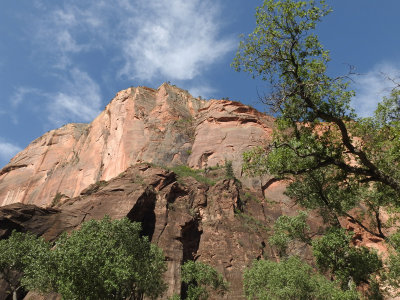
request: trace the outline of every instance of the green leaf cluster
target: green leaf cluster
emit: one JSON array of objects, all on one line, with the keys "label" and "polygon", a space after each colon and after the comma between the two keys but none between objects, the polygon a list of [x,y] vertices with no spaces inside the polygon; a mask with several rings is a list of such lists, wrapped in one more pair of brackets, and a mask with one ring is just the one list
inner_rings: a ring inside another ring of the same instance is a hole
[{"label": "green leaf cluster", "polygon": [[357,286],[361,283],[368,283],[371,274],[379,271],[382,267],[382,262],[376,252],[370,250],[365,247],[354,247],[350,246],[352,235],[348,233],[342,228],[331,228],[323,237],[313,240],[312,244],[313,252],[317,264],[320,269],[325,272],[328,271],[332,272],[341,283],[343,288],[346,289],[350,283],[354,282]]},{"label": "green leaf cluster", "polygon": [[27,277],[31,276],[30,271],[31,266],[44,258],[50,252],[50,245],[42,239],[38,238],[34,235],[29,233],[24,233],[13,231],[10,237],[6,239],[0,240],[0,278],[6,281],[10,287],[9,293],[16,295],[16,293],[22,286],[21,279],[23,283]]},{"label": "green leaf cluster", "polygon": [[253,262],[252,266],[244,271],[244,289],[247,299],[270,300],[283,300],[290,299],[309,300],[313,299],[342,300],[355,300],[360,298],[354,287],[345,291],[341,290],[338,283],[327,280],[325,277],[314,272],[311,266],[303,262],[298,257],[292,256],[279,262],[274,262],[267,260],[257,260]]},{"label": "green leaf cluster", "polygon": [[163,293],[166,287],[162,277],[166,269],[164,257],[160,249],[150,243],[146,237],[140,237],[141,228],[140,223],[133,223],[126,218],[112,221],[108,216],[100,221],[93,220],[83,223],[81,228],[69,234],[63,234],[57,241],[52,251],[32,266],[25,284],[28,288],[45,292],[54,291],[61,294],[64,299],[142,299],[144,295],[151,299],[155,299]]},{"label": "green leaf cluster", "polygon": [[[387,228],[399,221],[400,198],[400,84],[395,85],[390,95],[379,104],[374,116],[367,118],[358,118],[350,105],[354,92],[349,89],[349,74],[341,77],[328,76],[329,51],[325,50],[314,31],[319,23],[331,10],[324,1],[264,0],[263,5],[257,9],[255,30],[241,42],[233,66],[239,71],[245,71],[268,82],[273,92],[261,100],[272,109],[277,119],[273,140],[268,146],[253,149],[243,155],[244,171],[253,176],[272,174],[277,179],[284,179],[288,184],[286,194],[307,210],[314,210],[320,214],[328,228],[333,227],[337,229],[327,231],[325,236],[312,243],[315,256],[321,270],[328,271],[345,286],[350,280],[356,284],[381,284],[381,290],[385,285],[384,280],[387,276],[395,287],[398,283],[395,278],[400,272],[397,250]],[[351,246],[351,238],[339,229],[344,217],[375,237],[386,240],[393,249],[392,257],[385,263],[391,268],[386,272],[379,257],[367,248]],[[307,228],[294,226],[291,219],[281,217],[275,227],[275,233],[269,241],[279,249],[282,256],[285,252],[288,244],[295,239],[310,243],[301,236]],[[381,212],[389,215],[389,221],[385,222]]]},{"label": "green leaf cluster", "polygon": [[217,272],[214,268],[206,264],[201,262],[187,261],[182,267],[182,271],[181,278],[182,282],[187,285],[187,300],[206,300],[209,296],[211,291],[213,291],[222,296],[228,289],[228,283],[223,279],[222,275]]},{"label": "green leaf cluster", "polygon": [[278,250],[279,257],[283,257],[287,255],[287,250],[290,243],[296,240],[302,241],[307,244],[311,244],[311,239],[309,236],[308,232],[310,228],[307,223],[307,213],[301,210],[298,215],[293,217],[289,216],[283,215],[278,218],[274,224],[274,234],[270,237],[269,242],[270,245],[275,246]]}]

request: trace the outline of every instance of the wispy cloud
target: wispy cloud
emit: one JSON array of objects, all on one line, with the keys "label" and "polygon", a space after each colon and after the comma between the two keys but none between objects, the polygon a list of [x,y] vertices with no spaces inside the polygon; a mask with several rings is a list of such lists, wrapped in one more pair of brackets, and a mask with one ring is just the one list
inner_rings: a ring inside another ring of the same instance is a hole
[{"label": "wispy cloud", "polygon": [[216,1],[204,0],[173,0],[169,1],[159,0],[150,1],[144,0],[129,1],[123,0],[94,2],[83,0],[79,2],[70,2],[51,12],[45,19],[40,21],[36,35],[36,39],[46,51],[51,53],[57,61],[56,67],[67,68],[72,64],[74,55],[95,49],[112,48],[114,56],[109,59],[116,59],[122,64],[118,74],[125,76],[130,79],[151,80],[157,77],[166,80],[191,80],[200,74],[212,64],[234,48],[236,43],[234,39],[219,36],[222,26],[220,19],[221,9]]},{"label": "wispy cloud", "polygon": [[25,97],[30,94],[39,94],[43,93],[38,89],[36,88],[26,87],[18,87],[15,92],[12,98],[11,99],[11,104],[15,107],[17,107],[20,103],[24,101]]},{"label": "wispy cloud", "polygon": [[77,120],[85,122],[89,122],[100,113],[100,109],[102,101],[101,93],[99,87],[88,74],[77,69],[72,69],[69,74],[69,80],[66,81],[62,91],[54,95],[51,95],[46,107],[50,113],[49,119],[53,124],[60,125],[73,120]]},{"label": "wispy cloud", "polygon": [[[0,139],[0,162],[5,163],[7,162],[20,151],[22,150],[20,147],[12,143],[6,141],[1,138]],[[0,166],[1,168],[1,164]]]},{"label": "wispy cloud", "polygon": [[364,117],[372,116],[378,104],[382,99],[383,97],[388,95],[395,84],[387,78],[390,78],[395,80],[400,78],[400,66],[395,64],[387,63],[382,63],[375,66],[368,72],[355,78],[355,85],[356,97],[353,99],[352,104],[359,116]]},{"label": "wispy cloud", "polygon": [[233,40],[228,38],[219,38],[219,32],[222,26],[218,20],[220,9],[215,1],[194,0],[190,1],[180,0],[170,1],[139,1],[139,8],[127,23],[128,27],[123,26],[128,38],[123,43],[123,54],[125,65],[121,72],[131,78],[150,80],[158,76],[163,76],[169,80],[190,80],[197,76],[211,64],[233,49],[235,44]]},{"label": "wispy cloud", "polygon": [[[35,107],[39,106],[45,108],[48,121],[53,125],[59,126],[69,122],[89,122],[100,113],[100,109],[102,102],[102,98],[99,86],[88,74],[76,68],[72,68],[62,79],[63,83],[60,87],[60,91],[55,93],[53,92],[46,92],[35,88],[23,87],[18,88],[11,101],[15,108],[22,103]],[[27,102],[28,96],[36,100]]]},{"label": "wispy cloud", "polygon": [[41,100],[40,107],[45,109],[48,121],[54,125],[61,125],[67,122],[90,121],[98,114],[102,103],[102,96],[97,79],[104,77],[104,73],[94,77],[92,67],[93,62],[90,57],[94,54],[107,55],[108,59],[101,61],[97,60],[99,70],[107,70],[109,76],[125,79],[143,81],[138,84],[158,84],[163,81],[177,81],[193,87],[191,91],[195,96],[209,97],[215,92],[214,88],[205,84],[194,83],[189,80],[199,79],[205,70],[235,48],[235,38],[221,36],[223,25],[221,21],[222,10],[218,2],[209,0],[151,0],[139,0],[131,1],[125,0],[105,1],[73,0],[68,2],[50,3],[35,1],[35,7],[41,12],[33,24],[28,38],[33,40],[34,57],[39,57],[47,76],[52,76],[55,83],[50,89],[39,89],[20,86],[11,99],[14,108],[27,101],[29,95]]},{"label": "wispy cloud", "polygon": [[189,88],[189,91],[192,96],[197,97],[201,96],[201,97],[206,99],[212,97],[217,90],[207,85],[203,85],[199,86],[196,86]]},{"label": "wispy cloud", "polygon": [[[93,41],[100,38],[101,30],[96,31],[103,22],[101,18],[103,16],[97,12],[96,6],[88,5],[82,9],[78,4],[69,3],[71,4],[66,4],[62,7],[52,10],[48,7],[42,6],[42,9],[48,11],[43,18],[38,19],[34,28],[31,28],[34,39],[36,54],[45,55],[47,63],[51,60],[53,67],[64,70],[74,65],[74,55],[96,49],[101,48],[101,43]],[[93,36],[96,34],[99,36]]]}]

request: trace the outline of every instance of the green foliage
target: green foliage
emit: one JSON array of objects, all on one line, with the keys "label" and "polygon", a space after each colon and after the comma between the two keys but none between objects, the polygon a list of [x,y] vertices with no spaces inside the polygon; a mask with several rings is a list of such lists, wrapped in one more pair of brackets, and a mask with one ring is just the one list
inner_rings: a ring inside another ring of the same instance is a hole
[{"label": "green foliage", "polygon": [[262,260],[254,261],[251,267],[244,272],[244,289],[247,299],[272,300],[301,299],[300,300],[316,299],[354,300],[359,299],[359,296],[353,287],[347,291],[342,291],[336,282],[331,282],[324,277],[315,273],[309,265],[301,261],[299,258],[293,256],[278,262],[274,262],[267,260]]},{"label": "green foliage", "polygon": [[10,293],[16,293],[17,290],[31,277],[30,267],[40,261],[49,254],[50,249],[50,245],[42,239],[37,237],[32,234],[13,231],[11,235],[8,239],[0,240],[0,278],[5,280],[10,286]]},{"label": "green foliage", "polygon": [[234,179],[235,177],[232,165],[232,161],[226,160],[225,161],[225,177],[228,179]]},{"label": "green foliage", "polygon": [[322,271],[326,271],[330,270],[341,283],[344,288],[347,287],[349,282],[353,282],[357,285],[363,282],[367,283],[370,277],[370,275],[378,271],[382,268],[382,262],[376,252],[371,251],[365,247],[357,247],[350,246],[350,243],[352,235],[348,233],[343,229],[331,228],[323,237],[313,240],[312,244],[313,248],[313,253],[318,266]]},{"label": "green foliage", "polygon": [[311,239],[308,234],[310,228],[306,222],[307,218],[307,212],[302,211],[296,216],[292,217],[283,215],[278,218],[274,225],[274,234],[270,237],[269,241],[270,245],[275,246],[278,250],[280,257],[286,256],[289,243],[295,240],[299,240],[307,244],[311,244]]},{"label": "green foliage", "polygon": [[390,286],[394,287],[395,296],[399,296],[400,294],[399,290],[400,286],[400,234],[399,230],[390,237],[390,245],[393,247],[389,253],[389,257],[387,261],[387,266],[389,271],[387,273],[383,274],[383,278]]},{"label": "green foliage", "polygon": [[223,279],[222,275],[217,272],[214,268],[206,264],[199,262],[187,261],[182,267],[182,274],[181,276],[183,284],[184,282],[187,286],[187,300],[207,300],[210,294],[210,291],[214,291],[220,295],[222,295],[228,290],[228,286],[227,282]]},{"label": "green foliage", "polygon": [[99,221],[92,220],[83,224],[80,230],[74,231],[70,235],[64,234],[60,237],[44,265],[37,265],[32,272],[33,278],[28,285],[33,288],[43,292],[55,291],[61,294],[64,299],[127,299],[141,299],[144,295],[154,300],[163,293],[166,287],[163,281],[162,276],[166,268],[163,255],[160,249],[150,243],[147,238],[140,236],[141,227],[139,223],[132,223],[127,218],[112,221],[107,216],[103,220]]},{"label": "green foliage", "polygon": [[248,151],[243,153],[243,163],[242,167],[243,171],[252,176],[259,176],[268,173],[268,167],[267,158],[265,154],[265,150],[264,148],[259,146],[260,147],[255,147]]},{"label": "green foliage", "polygon": [[[379,104],[374,116],[369,118],[358,118],[350,106],[354,92],[348,89],[347,76],[333,78],[327,75],[327,64],[330,60],[329,53],[321,44],[315,32],[316,26],[331,10],[323,1],[265,0],[262,6],[257,9],[255,30],[241,42],[233,66],[239,71],[249,72],[253,77],[259,76],[272,86],[272,94],[262,100],[269,105],[277,117],[276,126],[272,143],[264,148],[255,148],[244,154],[244,170],[252,175],[272,174],[279,179],[285,179],[289,183],[286,193],[301,206],[319,212],[328,226],[340,227],[340,218],[344,217],[361,227],[370,234],[388,240],[385,228],[390,225],[382,222],[381,211],[389,213],[393,222],[398,221],[400,206],[400,84],[396,85],[390,95]],[[313,242],[314,251],[321,269],[328,270],[345,284],[350,280],[358,284],[365,282],[374,283],[369,276],[379,270],[382,263],[376,254],[364,248],[351,247],[349,237],[341,231],[328,231],[327,236]],[[271,241],[283,251],[291,239],[288,228],[282,231],[277,230]],[[397,260],[396,249],[389,261],[391,284],[396,285],[397,268],[400,264]],[[378,278],[386,278],[381,273]]]},{"label": "green foliage", "polygon": [[211,186],[215,184],[216,183],[212,180],[208,178],[203,175],[203,170],[196,170],[189,167],[185,165],[181,165],[171,168],[172,171],[178,175],[178,177],[184,178],[187,177],[191,177],[195,179],[197,181]]},{"label": "green foliage", "polygon": [[181,300],[181,297],[177,294],[173,294],[173,296],[169,297],[168,300]]}]

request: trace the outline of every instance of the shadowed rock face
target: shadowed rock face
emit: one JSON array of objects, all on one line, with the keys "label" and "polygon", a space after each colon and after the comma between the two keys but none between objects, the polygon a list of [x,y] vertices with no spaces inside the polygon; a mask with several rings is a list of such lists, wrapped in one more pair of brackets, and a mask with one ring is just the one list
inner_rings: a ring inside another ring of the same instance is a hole
[{"label": "shadowed rock face", "polygon": [[[54,208],[46,209],[20,203],[0,207],[0,239],[8,236],[12,229],[25,232],[30,231],[52,242],[63,232],[75,229],[83,222],[92,219],[102,219],[106,213],[113,219],[119,219],[126,216],[132,220],[142,222],[143,228],[142,233],[150,237],[152,241],[163,249],[168,266],[165,279],[168,284],[168,290],[165,297],[181,292],[180,267],[186,260],[198,260],[214,266],[230,283],[230,290],[225,299],[242,299],[242,273],[244,268],[250,264],[253,259],[259,258],[263,255],[274,257],[273,251],[266,245],[269,233],[266,229],[285,208],[277,204],[273,206],[257,199],[262,195],[245,196],[245,190],[234,179],[224,179],[224,169],[216,170],[207,175],[217,180],[212,186],[201,183],[190,177],[178,178],[176,174],[168,170],[144,164],[140,164],[129,168],[121,174],[108,182],[90,186],[77,197],[63,200]],[[36,294],[29,293],[26,299],[40,299]]]},{"label": "shadowed rock face", "polygon": [[164,83],[156,90],[143,87],[131,88],[119,92],[100,115],[91,124],[69,124],[49,132],[32,142],[29,146],[14,157],[0,172],[0,206],[19,202],[45,207],[50,205],[55,197],[69,198],[78,196],[89,185],[101,180],[108,180],[118,175],[132,165],[142,162],[149,162],[166,166],[185,164],[196,168],[209,167],[224,163],[225,159],[232,160],[235,173],[240,176],[242,152],[254,146],[264,144],[271,136],[273,119],[237,102],[222,100],[213,100],[207,101],[194,98],[185,91]]}]

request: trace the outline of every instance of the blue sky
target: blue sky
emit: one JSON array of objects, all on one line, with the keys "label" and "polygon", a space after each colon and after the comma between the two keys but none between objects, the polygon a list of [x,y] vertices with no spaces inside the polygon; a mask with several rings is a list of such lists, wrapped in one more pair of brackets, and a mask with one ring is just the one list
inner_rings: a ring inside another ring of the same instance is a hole
[{"label": "blue sky", "polygon": [[[218,98],[227,97],[264,109],[258,102],[257,92],[268,92],[267,85],[242,73],[236,73],[230,66],[240,40],[239,35],[250,33],[255,25],[254,12],[263,1],[243,0],[112,0],[75,0],[63,1],[41,0],[5,0],[0,2],[0,168],[6,164],[14,154],[47,131],[71,122],[89,122],[97,115],[119,90],[134,86],[143,85],[156,88],[166,80],[188,90],[195,96],[206,98]],[[341,76],[347,72],[347,64],[354,65],[362,75],[355,78],[354,88],[358,92],[353,104],[361,116],[370,115],[378,101],[390,88],[391,84],[382,73],[394,78],[400,77],[400,17],[400,0],[330,0],[334,10],[317,29],[324,46],[331,51],[330,73]]]}]

